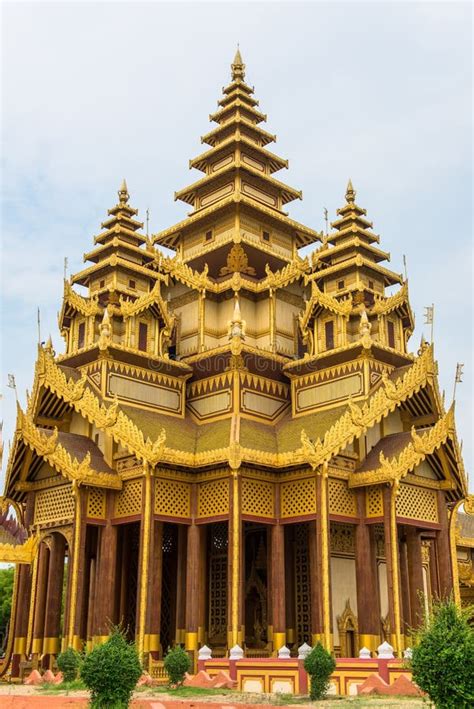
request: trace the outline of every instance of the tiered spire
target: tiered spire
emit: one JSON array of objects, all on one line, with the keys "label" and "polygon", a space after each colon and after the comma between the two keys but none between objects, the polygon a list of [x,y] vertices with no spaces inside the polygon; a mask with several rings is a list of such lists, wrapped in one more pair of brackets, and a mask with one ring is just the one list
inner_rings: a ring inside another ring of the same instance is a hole
[{"label": "tiered spire", "polygon": [[[403,282],[402,276],[380,265],[381,262],[390,260],[390,254],[373,245],[380,242],[379,236],[372,231],[373,223],[366,219],[367,211],[356,204],[356,192],[350,179],[345,194],[346,204],[336,211],[340,218],[331,223],[331,227],[335,230],[328,235],[326,241],[314,255],[314,263],[316,271],[316,279],[321,283],[339,282],[334,290],[346,292],[350,290],[367,290],[383,294],[385,287]],[[332,249],[327,245],[332,243]]]},{"label": "tiered spire", "polygon": [[[116,291],[133,298],[142,290],[147,291],[149,286],[154,284],[158,276],[154,268],[155,253],[149,243],[146,248],[142,248],[147,241],[146,237],[139,233],[144,224],[135,219],[138,211],[129,205],[129,194],[127,184],[124,178],[118,191],[118,203],[108,211],[109,217],[101,225],[103,231],[93,239],[97,247],[84,255],[84,261],[89,261],[95,264],[72,276],[71,282],[89,286],[94,293],[104,293]],[[137,288],[137,281],[145,278],[143,288]],[[111,275],[120,270],[123,274],[122,279]]]},{"label": "tiered spire", "polygon": [[[286,261],[292,260],[293,244],[297,247],[316,241],[320,236],[309,228],[290,220],[283,210],[284,205],[303,196],[301,192],[275,179],[272,174],[288,166],[288,162],[264,147],[276,140],[275,136],[260,127],[268,118],[258,110],[258,101],[253,97],[254,90],[245,81],[245,65],[238,48],[231,66],[231,83],[223,89],[223,96],[218,102],[219,109],[209,117],[218,125],[200,139],[211,148],[190,161],[189,165],[205,174],[202,178],[175,193],[175,198],[192,206],[193,210],[187,220],[155,236],[154,242],[173,248],[186,246],[186,235],[205,232],[211,219],[215,221],[238,204],[251,218],[267,223],[260,228],[267,232],[273,229],[283,231],[291,244]],[[238,241],[241,235],[238,230],[234,235]],[[270,250],[269,245],[263,244],[263,250]],[[183,259],[188,260],[184,248]]]}]

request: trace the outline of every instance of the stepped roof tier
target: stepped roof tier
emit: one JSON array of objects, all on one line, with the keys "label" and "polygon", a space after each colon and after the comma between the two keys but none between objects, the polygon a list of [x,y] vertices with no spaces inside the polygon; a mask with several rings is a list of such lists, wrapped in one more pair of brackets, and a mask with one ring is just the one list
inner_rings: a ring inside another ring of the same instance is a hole
[{"label": "stepped roof tier", "polygon": [[253,89],[245,83],[245,66],[238,51],[232,65],[232,81],[223,91],[224,97],[218,102],[219,110],[209,117],[219,126],[201,138],[212,147],[189,162],[189,166],[203,172],[204,176],[176,193],[174,197],[194,207],[187,219],[153,236],[154,243],[178,250],[183,261],[199,271],[207,264],[210,276],[218,277],[220,268],[232,243],[241,243],[257,263],[257,276],[263,274],[266,262],[275,271],[292,260],[297,248],[322,239],[319,233],[289,218],[282,206],[296,199],[302,199],[302,192],[274,178],[273,174],[288,166],[288,162],[265,148],[276,140],[275,136],[263,130],[259,125],[266,121],[266,116],[257,109],[258,102],[253,96]]}]

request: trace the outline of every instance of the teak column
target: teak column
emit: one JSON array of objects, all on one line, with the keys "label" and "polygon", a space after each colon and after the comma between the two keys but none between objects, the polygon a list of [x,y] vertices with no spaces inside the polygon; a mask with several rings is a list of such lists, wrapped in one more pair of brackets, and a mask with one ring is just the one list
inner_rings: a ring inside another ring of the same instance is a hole
[{"label": "teak column", "polygon": [[31,652],[35,656],[41,655],[43,651],[43,644],[45,621],[45,612],[47,592],[49,559],[50,552],[46,542],[41,542],[39,546],[39,552],[37,578],[36,601],[33,622],[33,635]]},{"label": "teak column", "polygon": [[149,585],[148,598],[149,596],[147,622],[145,630],[145,651],[149,651],[154,659],[158,659],[160,648],[161,616],[162,583],[163,539],[163,522],[159,521],[155,521],[153,525],[153,537],[152,542]]},{"label": "teak column", "polygon": [[396,515],[396,505],[397,485],[384,487],[383,494],[384,520],[385,551],[387,570],[387,579],[388,599],[391,639],[391,644],[401,657],[402,650],[400,594],[399,585],[400,573],[399,564],[398,537]]},{"label": "teak column", "polygon": [[374,653],[380,643],[380,607],[378,587],[375,542],[369,525],[365,523],[366,509],[366,492],[363,488],[356,492],[359,521],[355,528],[355,559],[357,594],[357,607],[359,638],[359,647],[366,647]]},{"label": "teak column", "polygon": [[185,649],[189,651],[196,651],[198,647],[198,637],[200,602],[202,590],[200,587],[201,576],[200,571],[201,547],[201,528],[193,522],[187,527],[187,560],[186,593],[185,630]]},{"label": "teak column", "polygon": [[[152,572],[153,568],[154,536],[154,524],[153,520],[154,510],[155,482],[153,467],[145,460],[143,466],[142,491],[142,517],[140,526],[138,590],[137,617],[137,647],[139,655],[143,659],[144,654],[150,650],[149,613],[149,604],[150,592],[153,582]],[[155,653],[159,648],[159,640],[158,645],[153,641],[153,648]]]},{"label": "teak column", "polygon": [[94,623],[93,628],[93,642],[97,643],[106,641],[109,635],[110,627],[115,621],[115,589],[117,553],[117,526],[112,525],[110,520],[113,501],[113,493],[107,492],[106,514],[107,520],[106,524],[100,528],[99,547],[95,573]]},{"label": "teak column", "polygon": [[409,581],[410,607],[410,623],[412,628],[416,627],[423,621],[423,612],[422,595],[424,590],[423,575],[423,561],[422,554],[421,533],[415,528],[411,527],[406,531],[407,556]]},{"label": "teak column", "polygon": [[175,640],[176,644],[184,644],[185,638],[185,621],[186,599],[187,551],[187,529],[185,525],[179,524],[178,529],[177,571],[176,580],[176,621]]},{"label": "teak column", "polygon": [[285,601],[285,549],[284,526],[279,523],[271,526],[271,547],[272,553],[271,562],[271,579],[272,601],[273,625],[273,649],[275,655],[280,648],[286,645],[286,624]]},{"label": "teak column", "polygon": [[55,655],[59,652],[59,640],[61,616],[61,609],[64,569],[64,563],[66,542],[64,537],[58,533],[52,533],[51,540],[47,595],[45,617],[43,652],[43,668],[50,668]]},{"label": "teak column", "polygon": [[436,540],[440,593],[440,598],[448,598],[453,591],[453,576],[452,571],[451,548],[449,534],[449,525],[445,495],[444,491],[437,491],[438,499],[438,517],[441,528],[438,532]]},{"label": "teak column", "polygon": [[26,654],[27,635],[28,629],[29,603],[31,590],[31,567],[27,564],[19,564],[14,572],[18,575],[18,589],[16,603],[16,615],[14,633],[14,638],[12,660],[12,677],[18,677],[21,660],[25,658]]}]

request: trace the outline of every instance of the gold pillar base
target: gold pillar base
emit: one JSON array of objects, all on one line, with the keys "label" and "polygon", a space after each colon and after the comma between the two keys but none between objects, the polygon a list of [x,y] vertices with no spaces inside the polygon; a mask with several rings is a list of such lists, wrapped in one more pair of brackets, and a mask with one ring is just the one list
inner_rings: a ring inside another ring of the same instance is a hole
[{"label": "gold pillar base", "polygon": [[286,631],[287,642],[290,643],[294,643],[296,640],[296,636],[295,629],[291,628],[287,628]]},{"label": "gold pillar base", "polygon": [[333,648],[333,636],[332,632],[329,636],[329,647],[326,647],[326,635],[323,633],[312,634],[312,642],[313,646],[319,643],[326,649],[331,652]]},{"label": "gold pillar base", "polygon": [[373,634],[359,634],[359,646],[361,650],[364,646],[372,652],[375,652],[381,643],[380,636]]},{"label": "gold pillar base", "polygon": [[33,638],[32,641],[32,649],[31,647],[32,654],[42,654],[43,646],[43,638]]},{"label": "gold pillar base", "polygon": [[286,645],[286,633],[284,632],[275,632],[274,630],[273,635],[273,647],[275,654],[276,655],[281,648]]},{"label": "gold pillar base", "polygon": [[22,655],[26,654],[26,637],[15,637],[13,645],[13,654],[18,655]]},{"label": "gold pillar base", "polygon": [[72,639],[71,645],[74,649],[78,651],[82,651],[84,645],[84,641],[77,635],[74,635]]},{"label": "gold pillar base", "polygon": [[176,644],[184,644],[185,642],[185,630],[183,629],[178,629],[177,627],[176,632],[176,641],[175,639]]},{"label": "gold pillar base", "polygon": [[198,646],[198,632],[192,631],[185,631],[185,649],[190,651],[197,650]]},{"label": "gold pillar base", "polygon": [[58,637],[45,637],[43,641],[43,654],[58,654],[60,647],[60,642]]},{"label": "gold pillar base", "polygon": [[144,634],[144,652],[159,652],[160,648],[160,634]]},{"label": "gold pillar base", "polygon": [[96,635],[98,636],[93,636],[92,641],[92,645],[96,645],[105,643],[109,639],[110,635]]},{"label": "gold pillar base", "polygon": [[273,625],[268,625],[267,628],[267,637],[269,642],[272,642],[273,640],[274,633],[273,630]]}]

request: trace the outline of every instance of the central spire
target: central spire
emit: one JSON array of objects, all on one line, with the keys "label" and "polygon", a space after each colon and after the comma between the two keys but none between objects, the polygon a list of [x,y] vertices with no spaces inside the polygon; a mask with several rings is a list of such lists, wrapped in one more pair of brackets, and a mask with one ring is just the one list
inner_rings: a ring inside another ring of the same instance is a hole
[{"label": "central spire", "polygon": [[231,64],[232,76],[232,81],[244,80],[245,76],[245,65],[243,62],[238,44],[237,48],[233,63]]}]

